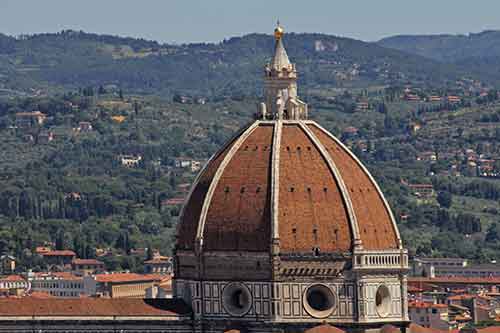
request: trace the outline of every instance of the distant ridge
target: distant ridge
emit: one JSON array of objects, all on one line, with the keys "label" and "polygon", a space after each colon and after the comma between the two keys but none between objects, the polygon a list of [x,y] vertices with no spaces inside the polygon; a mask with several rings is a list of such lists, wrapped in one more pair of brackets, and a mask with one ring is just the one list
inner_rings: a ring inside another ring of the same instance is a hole
[{"label": "distant ridge", "polygon": [[471,58],[486,58],[500,56],[500,30],[488,30],[478,33],[472,33],[465,35],[440,34],[436,35],[399,35],[385,38],[376,43],[381,46],[419,55],[436,60],[444,62],[456,62],[465,60]]},{"label": "distant ridge", "polygon": [[[202,43],[177,45],[160,43],[143,39],[96,34],[70,30],[65,30],[59,33],[46,33],[23,36],[16,38],[0,34],[0,85],[7,89],[25,90],[37,87],[65,89],[112,84],[137,93],[158,93],[168,96],[180,92],[206,96],[253,95],[260,93],[262,63],[269,59],[273,41],[272,36],[261,34],[251,34],[241,37],[233,37],[218,43]],[[397,42],[369,43],[353,39],[321,34],[305,34],[289,33],[284,41],[290,56],[301,67],[300,80],[304,88],[328,87],[365,87],[369,85],[405,84],[409,82],[442,85],[464,76],[480,77],[466,66],[455,63],[443,65],[428,55],[408,55],[412,50],[402,47],[403,52],[389,48],[384,45],[408,45],[412,42],[403,43],[406,37],[395,37]],[[494,76],[488,79],[495,80],[499,78]]]}]

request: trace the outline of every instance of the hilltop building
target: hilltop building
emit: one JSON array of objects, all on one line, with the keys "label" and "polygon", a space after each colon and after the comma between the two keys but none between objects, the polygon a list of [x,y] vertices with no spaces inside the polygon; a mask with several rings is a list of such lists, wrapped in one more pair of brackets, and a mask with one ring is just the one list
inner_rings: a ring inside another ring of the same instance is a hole
[{"label": "hilltop building", "polygon": [[[258,119],[244,128],[210,159],[195,181],[181,213],[174,255],[174,277],[172,281],[172,299],[144,300],[120,299],[113,301],[98,299],[87,299],[48,303],[37,300],[12,300],[11,305],[0,300],[0,330],[21,331],[41,331],[50,326],[51,332],[107,332],[111,331],[172,332],[379,332],[387,323],[399,328],[404,332],[409,323],[407,308],[407,287],[408,257],[390,208],[376,182],[356,156],[335,137],[315,122],[308,119],[308,105],[298,98],[296,66],[290,62],[283,44],[283,29],[279,24],[275,31],[275,52],[271,61],[264,69],[264,102],[260,104]],[[112,275],[96,279],[114,296],[120,289],[108,289],[117,277]],[[147,284],[141,279],[139,289]]]},{"label": "hilltop building", "polygon": [[15,122],[17,127],[22,128],[28,128],[36,126],[42,126],[45,121],[47,117],[47,115],[39,111],[35,111],[31,112],[22,112],[16,113],[16,115]]}]

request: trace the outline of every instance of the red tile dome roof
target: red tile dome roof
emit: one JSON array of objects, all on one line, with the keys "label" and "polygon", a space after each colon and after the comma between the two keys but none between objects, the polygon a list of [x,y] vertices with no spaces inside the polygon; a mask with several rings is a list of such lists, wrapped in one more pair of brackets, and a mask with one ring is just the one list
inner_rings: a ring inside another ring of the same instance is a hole
[{"label": "red tile dome roof", "polygon": [[278,241],[280,253],[291,254],[310,253],[312,248],[319,248],[322,253],[349,253],[355,246],[367,250],[401,249],[401,243],[398,231],[389,207],[376,183],[362,163],[336,138],[316,123],[308,120],[286,121],[267,121],[261,120],[247,126],[212,157],[195,182],[181,216],[177,237],[176,250],[193,250],[198,246],[204,251],[270,251],[272,240]]}]

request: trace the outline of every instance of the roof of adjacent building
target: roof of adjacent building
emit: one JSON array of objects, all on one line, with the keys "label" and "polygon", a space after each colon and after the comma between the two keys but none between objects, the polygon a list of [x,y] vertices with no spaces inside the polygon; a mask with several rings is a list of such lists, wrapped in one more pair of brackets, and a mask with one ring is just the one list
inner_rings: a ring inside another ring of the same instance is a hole
[{"label": "roof of adjacent building", "polygon": [[166,258],[155,258],[148,260],[144,261],[144,264],[171,264],[171,260],[170,260]]},{"label": "roof of adjacent building", "polygon": [[183,302],[179,300],[167,299],[154,299],[148,300],[127,298],[117,299],[91,298],[66,299],[50,298],[48,299],[42,298],[26,297],[28,298],[8,298],[0,299],[0,317],[27,316],[31,317],[44,316],[61,317],[59,316],[80,317],[93,317],[116,316],[134,317],[143,316],[179,316],[188,315],[190,311],[189,307]]},{"label": "roof of adjacent building", "polygon": [[322,324],[306,330],[305,329],[304,333],[344,333],[345,331],[336,327],[332,326],[328,324]]},{"label": "roof of adjacent building", "polygon": [[72,264],[79,265],[92,265],[101,266],[105,264],[101,261],[94,259],[82,259],[76,258],[72,260]]},{"label": "roof of adjacent building", "polygon": [[428,302],[416,301],[412,301],[414,302],[409,302],[408,307],[411,308],[447,308],[449,307],[445,304],[439,304]]},{"label": "roof of adjacent building", "polygon": [[37,279],[45,279],[64,280],[83,280],[83,277],[79,276],[76,275],[70,272],[35,272],[34,274],[34,278]]},{"label": "roof of adjacent building", "polygon": [[32,112],[20,112],[16,113],[16,116],[28,117],[35,116],[40,116],[44,117],[47,115],[39,111],[34,111]]},{"label": "roof of adjacent building", "polygon": [[269,251],[271,238],[279,238],[280,253],[310,253],[312,248],[319,247],[322,253],[346,252],[351,251],[355,243],[368,250],[400,249],[401,245],[399,234],[389,207],[373,178],[357,158],[336,138],[313,121],[300,120],[281,123],[276,121],[257,121],[246,127],[211,159],[196,181],[184,209],[178,231],[177,248],[181,250],[193,250],[196,243],[201,241],[205,250]]},{"label": "roof of adjacent building", "polygon": [[426,277],[408,277],[408,283],[413,285],[418,284],[426,283],[433,284],[488,284],[500,284],[500,277],[450,277],[445,276],[441,277],[436,277],[432,278]]},{"label": "roof of adjacent building", "polygon": [[5,282],[24,282],[26,281],[22,276],[18,275],[7,275],[9,276],[0,277],[0,281]]},{"label": "roof of adjacent building", "polygon": [[117,283],[136,282],[145,281],[160,281],[165,277],[157,274],[148,274],[126,273],[112,273],[110,274],[99,274],[95,275],[95,281],[104,283],[106,282]]},{"label": "roof of adjacent building", "polygon": [[52,250],[54,251],[43,252],[42,255],[45,256],[76,256],[76,254],[74,251],[68,250]]}]

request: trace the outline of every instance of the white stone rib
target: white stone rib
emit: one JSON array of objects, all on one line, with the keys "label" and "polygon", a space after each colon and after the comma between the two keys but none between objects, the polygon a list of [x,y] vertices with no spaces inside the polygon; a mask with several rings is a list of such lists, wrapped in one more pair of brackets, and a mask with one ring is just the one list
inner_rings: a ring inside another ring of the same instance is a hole
[{"label": "white stone rib", "polygon": [[201,250],[203,246],[203,235],[204,227],[208,211],[214,192],[225,169],[230,161],[234,156],[237,151],[252,132],[258,127],[260,123],[259,121],[255,121],[252,125],[247,128],[240,136],[233,145],[221,163],[216,172],[209,187],[208,191],[204,199],[197,230],[196,241],[198,245],[198,249]]},{"label": "white stone rib", "polygon": [[280,157],[281,140],[282,126],[283,126],[282,121],[278,120],[274,122],[274,128],[272,148],[272,159],[271,190],[271,236],[271,249],[274,242],[272,241],[279,239],[279,179]]},{"label": "white stone rib", "polygon": [[302,129],[320,152],[323,157],[327,162],[328,166],[334,177],[336,182],[338,185],[347,211],[350,224],[353,235],[353,243],[355,248],[362,248],[362,244],[355,212],[350,196],[349,192],[336,165],[328,152],[324,146],[304,122],[299,122],[300,126]]},{"label": "white stone rib", "polygon": [[[204,165],[197,175],[185,199],[181,209],[179,217],[179,221],[183,221],[183,219],[186,207],[191,197],[201,178],[205,171],[213,160],[214,160],[231,144],[246,130],[248,129],[248,126],[244,126],[225,143],[224,146],[211,156],[207,162]],[[178,235],[181,223],[178,223],[176,230],[176,234]]]},{"label": "white stone rib", "polygon": [[389,215],[398,241],[399,249],[403,249],[402,241],[400,235],[394,216],[390,207],[386,199],[377,183],[371,174],[361,161],[342,143],[339,139],[332,135],[332,134],[317,123],[313,121],[307,122],[316,126],[328,136],[334,140],[338,144],[353,158],[367,175],[370,180],[375,187],[377,191],[379,196],[382,200],[385,207]]}]

